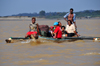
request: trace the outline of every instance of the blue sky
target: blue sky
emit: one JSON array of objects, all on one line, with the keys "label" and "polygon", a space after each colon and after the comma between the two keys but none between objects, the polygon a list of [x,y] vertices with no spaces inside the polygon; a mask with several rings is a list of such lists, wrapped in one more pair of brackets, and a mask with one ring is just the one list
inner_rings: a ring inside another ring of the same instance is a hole
[{"label": "blue sky", "polygon": [[24,13],[32,13],[37,12],[38,13],[42,10],[44,10],[46,12],[68,12],[70,8],[73,8],[75,12],[86,10],[100,10],[100,0],[0,0],[0,16],[6,16],[15,14]]}]

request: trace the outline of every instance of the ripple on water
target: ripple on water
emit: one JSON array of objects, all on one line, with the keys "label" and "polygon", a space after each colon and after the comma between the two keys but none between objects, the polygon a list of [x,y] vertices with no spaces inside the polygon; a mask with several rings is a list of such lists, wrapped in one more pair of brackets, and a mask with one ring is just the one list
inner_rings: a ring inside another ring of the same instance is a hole
[{"label": "ripple on water", "polygon": [[37,54],[34,56],[28,56],[28,58],[39,58],[48,57],[46,58],[50,57],[53,57],[62,56],[59,54]]},{"label": "ripple on water", "polygon": [[85,55],[83,56],[90,55],[100,55],[100,51],[99,53],[95,52],[88,52],[90,53],[81,54],[81,56]]},{"label": "ripple on water", "polygon": [[26,60],[15,62],[14,63],[14,64],[19,65],[24,65],[33,64],[36,65],[34,64],[41,65],[48,65],[49,64],[50,65],[58,63],[57,61],[51,61],[43,59],[38,59],[40,60],[36,60],[30,61]]}]

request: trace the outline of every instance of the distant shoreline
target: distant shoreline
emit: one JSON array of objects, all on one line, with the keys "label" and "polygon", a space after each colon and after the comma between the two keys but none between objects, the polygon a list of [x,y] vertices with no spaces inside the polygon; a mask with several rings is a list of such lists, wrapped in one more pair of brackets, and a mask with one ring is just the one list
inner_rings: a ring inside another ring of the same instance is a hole
[{"label": "distant shoreline", "polygon": [[[9,20],[13,21],[12,20],[18,21],[16,20],[20,21],[24,21],[22,20],[28,21],[26,20],[30,21],[32,17],[26,17],[28,16],[22,17],[24,16],[21,17],[17,16],[13,17],[15,16],[12,17],[12,16],[8,17],[0,17],[0,21],[4,21],[4,20],[8,21],[6,20],[11,21]],[[36,19],[45,20],[43,19],[50,20],[63,20],[63,18],[58,18],[52,19],[42,18],[36,17]],[[100,19],[100,17],[96,17],[90,18],[80,17],[82,18],[76,18],[76,20],[89,19]]]}]

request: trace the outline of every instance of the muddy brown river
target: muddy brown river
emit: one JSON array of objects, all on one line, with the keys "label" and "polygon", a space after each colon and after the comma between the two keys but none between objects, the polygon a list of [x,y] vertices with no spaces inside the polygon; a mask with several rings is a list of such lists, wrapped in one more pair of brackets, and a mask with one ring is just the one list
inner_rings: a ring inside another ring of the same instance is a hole
[{"label": "muddy brown river", "polygon": [[[17,41],[13,43],[6,43],[5,40],[6,38],[13,37],[24,37],[26,33],[27,33],[29,29],[29,25],[31,22],[31,18],[15,18],[17,19],[11,18],[1,18],[0,21],[0,66],[100,66],[100,41],[88,40],[84,40],[66,41],[57,42],[53,41],[44,39],[40,39],[37,41],[36,42],[32,41],[29,42],[28,40],[24,41]],[[78,33],[82,36],[100,37],[100,19],[77,19],[76,22],[78,30]],[[64,19],[59,20],[53,19],[54,20],[44,19],[37,18],[37,20],[36,22],[40,25],[47,25],[52,26],[54,22],[59,21],[63,22],[62,23],[62,25],[66,25],[66,21],[65,23]]]}]

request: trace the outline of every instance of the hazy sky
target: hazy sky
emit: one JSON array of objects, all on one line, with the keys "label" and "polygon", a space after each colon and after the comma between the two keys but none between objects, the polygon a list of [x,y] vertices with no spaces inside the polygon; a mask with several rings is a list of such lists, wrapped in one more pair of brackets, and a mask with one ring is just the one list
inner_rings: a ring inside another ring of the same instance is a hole
[{"label": "hazy sky", "polygon": [[79,11],[88,10],[100,10],[100,0],[0,0],[0,16],[6,16],[15,14],[24,13],[32,13],[37,12],[38,13],[42,10],[44,10],[46,12],[68,12],[70,8],[73,8],[75,12]]}]

